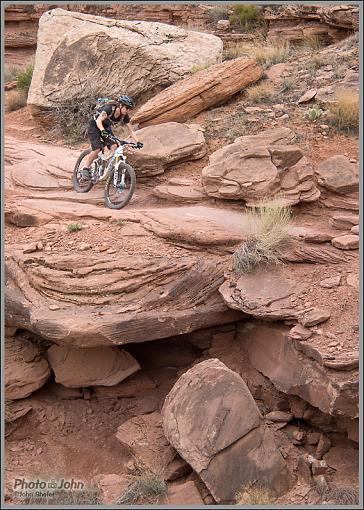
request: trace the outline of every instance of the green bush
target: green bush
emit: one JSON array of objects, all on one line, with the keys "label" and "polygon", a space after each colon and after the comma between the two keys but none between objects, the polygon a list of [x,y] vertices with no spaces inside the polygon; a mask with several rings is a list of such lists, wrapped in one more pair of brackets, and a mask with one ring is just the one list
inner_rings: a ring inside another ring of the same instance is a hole
[{"label": "green bush", "polygon": [[69,232],[76,232],[81,230],[82,229],[82,225],[78,223],[70,223],[67,227]]},{"label": "green bush", "polygon": [[308,120],[312,122],[316,121],[316,120],[322,116],[323,112],[322,108],[321,110],[318,105],[314,105],[313,107],[309,108],[305,115]]},{"label": "green bush", "polygon": [[19,72],[16,79],[17,85],[16,85],[18,90],[23,90],[28,91],[32,80],[33,70],[34,69],[33,65],[29,65],[24,71]]},{"label": "green bush", "polygon": [[256,5],[250,4],[243,4],[241,5],[233,5],[233,14],[229,18],[231,25],[238,27],[244,30],[250,30],[260,25],[265,25],[265,20],[260,14],[260,9]]}]

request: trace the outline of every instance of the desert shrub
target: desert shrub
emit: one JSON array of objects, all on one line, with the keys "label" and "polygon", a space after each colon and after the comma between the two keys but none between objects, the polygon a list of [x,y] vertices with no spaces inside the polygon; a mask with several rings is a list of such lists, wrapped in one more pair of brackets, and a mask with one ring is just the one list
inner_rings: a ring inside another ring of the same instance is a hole
[{"label": "desert shrub", "polygon": [[251,232],[248,238],[234,253],[234,265],[236,273],[245,273],[250,272],[256,267],[262,265],[267,265],[278,264],[282,262],[280,250],[288,239],[288,227],[290,223],[291,213],[290,207],[285,205],[283,201],[279,197],[274,199],[261,202],[248,213],[248,220],[251,226]]},{"label": "desert shrub", "polygon": [[305,116],[309,121],[313,122],[320,118],[322,116],[323,112],[323,110],[319,108],[319,106],[315,104],[310,108],[309,108],[305,114]]},{"label": "desert shrub", "polygon": [[341,505],[359,505],[359,493],[358,489],[354,487],[344,486],[335,486],[331,485],[323,486],[315,483],[315,489],[318,494],[321,498],[321,502],[329,501],[334,504]]},{"label": "desert shrub", "polygon": [[215,6],[209,10],[208,13],[208,18],[211,24],[212,23],[216,23],[220,20],[228,20],[229,18],[229,13],[230,13],[229,9],[225,8],[221,6]]},{"label": "desert shrub", "polygon": [[190,70],[189,71],[190,74],[194,74],[200,71],[207,69],[210,65],[211,64],[206,63],[204,64],[196,65],[192,66]]},{"label": "desert shrub", "polygon": [[16,80],[16,78],[19,72],[19,67],[17,66],[5,66],[4,73],[4,81],[7,82]]},{"label": "desert shrub", "polygon": [[34,68],[32,64],[27,66],[25,70],[18,73],[16,79],[17,85],[16,85],[18,90],[23,90],[27,92],[29,90],[32,79],[33,74],[33,70]]},{"label": "desert shrub", "polygon": [[81,230],[82,230],[82,225],[78,223],[71,223],[69,224],[68,224],[67,228],[69,232],[77,232]]},{"label": "desert shrub", "polygon": [[5,105],[6,111],[14,111],[26,106],[27,102],[27,93],[23,90],[11,90],[6,94],[5,99]]},{"label": "desert shrub", "polygon": [[309,50],[316,51],[320,51],[324,46],[324,44],[321,38],[317,35],[311,35],[305,37],[303,43],[304,47],[308,48]]},{"label": "desert shrub", "polygon": [[120,497],[117,503],[120,505],[124,504],[149,503],[155,503],[161,495],[165,493],[167,489],[167,486],[162,477],[152,472],[147,471],[140,474],[137,478],[126,490]]},{"label": "desert shrub", "polygon": [[271,491],[266,487],[260,484],[254,483],[250,483],[246,486],[237,494],[236,499],[238,505],[268,505],[274,502],[275,498]]},{"label": "desert shrub", "polygon": [[249,100],[254,103],[258,103],[269,102],[274,98],[275,94],[275,89],[272,83],[264,81],[260,83],[247,88],[246,92]]},{"label": "desert shrub", "polygon": [[260,45],[253,49],[253,55],[257,62],[263,65],[270,66],[279,63],[285,62],[289,59],[290,55],[290,50],[289,45],[285,42],[278,44]]},{"label": "desert shrub", "polygon": [[260,25],[266,24],[264,18],[261,16],[259,7],[253,4],[238,4],[233,6],[233,14],[229,18],[231,25],[239,28],[245,31],[251,30]]},{"label": "desert shrub", "polygon": [[63,136],[68,143],[76,143],[84,140],[86,136],[87,126],[92,115],[93,108],[98,97],[105,97],[105,94],[96,86],[80,83],[75,88],[78,92],[77,99],[71,103],[65,104],[56,104],[50,113],[52,120],[54,134]]},{"label": "desert shrub", "polygon": [[223,60],[231,60],[245,55],[245,56],[249,57],[252,56],[252,46],[246,44],[238,43],[236,44],[223,49]]},{"label": "desert shrub", "polygon": [[357,92],[348,89],[337,94],[337,102],[330,106],[328,116],[327,118],[329,123],[339,131],[346,132],[358,132],[359,126],[359,96]]}]

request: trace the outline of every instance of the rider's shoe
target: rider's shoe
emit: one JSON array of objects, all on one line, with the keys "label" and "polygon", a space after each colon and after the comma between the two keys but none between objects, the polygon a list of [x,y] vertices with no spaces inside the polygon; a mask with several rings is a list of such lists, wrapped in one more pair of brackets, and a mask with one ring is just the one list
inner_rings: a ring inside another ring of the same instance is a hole
[{"label": "rider's shoe", "polygon": [[82,180],[87,181],[89,181],[91,179],[90,170],[88,167],[84,167],[81,171],[80,173]]}]

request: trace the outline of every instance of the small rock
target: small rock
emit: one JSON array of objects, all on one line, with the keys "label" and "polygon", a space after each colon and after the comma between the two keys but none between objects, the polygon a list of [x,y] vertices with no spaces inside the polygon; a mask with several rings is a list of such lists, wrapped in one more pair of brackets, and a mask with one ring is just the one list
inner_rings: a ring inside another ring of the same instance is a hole
[{"label": "small rock", "polygon": [[310,329],[306,328],[301,324],[298,324],[295,326],[290,330],[288,335],[291,339],[304,341],[311,337],[313,333]]},{"label": "small rock", "polygon": [[91,245],[87,243],[83,242],[81,242],[78,246],[78,250],[81,251],[85,251],[91,249]]},{"label": "small rock", "polygon": [[317,444],[316,455],[317,459],[322,459],[323,456],[327,453],[331,446],[331,442],[329,438],[321,433],[321,436],[318,445]]},{"label": "small rock", "polygon": [[117,250],[112,248],[111,248],[107,250],[106,253],[111,254],[113,254],[117,252]]},{"label": "small rock", "polygon": [[41,241],[37,243],[37,249],[41,251],[42,249],[43,251],[44,246],[42,242],[43,241]]},{"label": "small rock", "polygon": [[336,339],[336,335],[330,332],[326,332],[328,333],[325,333],[325,336],[328,338],[332,339]]},{"label": "small rock", "polygon": [[[329,312],[315,308],[313,308],[310,310],[305,311],[303,316],[300,322],[302,325],[308,327],[316,325],[320,323],[324,322],[329,319],[331,315]],[[317,329],[316,333],[319,334],[318,331]]]},{"label": "small rock", "polygon": [[306,444],[311,445],[317,445],[321,437],[321,434],[317,432],[309,432],[307,435],[306,440]]},{"label": "small rock", "polygon": [[311,100],[316,96],[317,92],[317,88],[315,88],[309,90],[298,99],[298,104],[299,104],[310,101]]},{"label": "small rock", "polygon": [[359,225],[356,225],[351,228],[351,232],[356,235],[359,235]]},{"label": "small rock", "polygon": [[49,309],[53,311],[59,310],[61,308],[57,305],[49,305]]},{"label": "small rock", "polygon": [[338,275],[337,276],[325,279],[320,282],[320,286],[324,288],[331,288],[336,287],[340,285],[341,277],[342,276]]},{"label": "small rock", "polygon": [[43,451],[41,447],[37,449],[36,454],[38,455],[42,454]]},{"label": "small rock", "polygon": [[324,460],[315,460],[311,465],[311,469],[313,476],[315,476],[327,473],[329,470],[330,469],[326,461]]},{"label": "small rock", "polygon": [[287,412],[281,411],[273,411],[267,414],[266,414],[264,418],[269,421],[274,422],[286,422],[286,423],[292,420],[293,418],[293,414]]},{"label": "small rock", "polygon": [[285,105],[283,104],[277,104],[272,106],[272,109],[277,112],[282,111],[284,111]]},{"label": "small rock", "polygon": [[353,164],[357,163],[357,160],[353,158],[349,159],[350,163],[355,163]]},{"label": "small rock", "polygon": [[357,235],[352,234],[348,234],[346,235],[340,236],[335,238],[331,240],[331,244],[335,247],[339,249],[345,250],[358,249],[359,247],[359,236]]},{"label": "small rock", "polygon": [[37,251],[37,245],[36,243],[32,243],[28,245],[23,251],[24,254],[28,254]]},{"label": "small rock", "polygon": [[104,251],[108,250],[108,246],[99,246],[98,249],[99,252],[106,252]]},{"label": "small rock", "polygon": [[293,439],[298,443],[300,444],[304,441],[305,435],[303,431],[294,431],[292,434]]},{"label": "small rock", "polygon": [[279,116],[279,120],[285,120],[289,119],[289,115],[287,114],[283,114],[280,118]]}]

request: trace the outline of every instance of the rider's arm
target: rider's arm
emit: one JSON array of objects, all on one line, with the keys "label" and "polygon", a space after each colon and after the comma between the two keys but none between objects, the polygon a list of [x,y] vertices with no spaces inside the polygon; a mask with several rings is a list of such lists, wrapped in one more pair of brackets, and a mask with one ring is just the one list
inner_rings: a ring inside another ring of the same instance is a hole
[{"label": "rider's arm", "polygon": [[101,112],[96,121],[96,124],[99,130],[101,131],[105,130],[104,126],[103,125],[103,121],[107,119],[108,118],[108,114],[104,111],[102,112]]},{"label": "rider's arm", "polygon": [[130,123],[126,123],[128,124],[125,124],[129,132],[130,137],[137,143],[139,141],[136,134],[133,129]]}]

